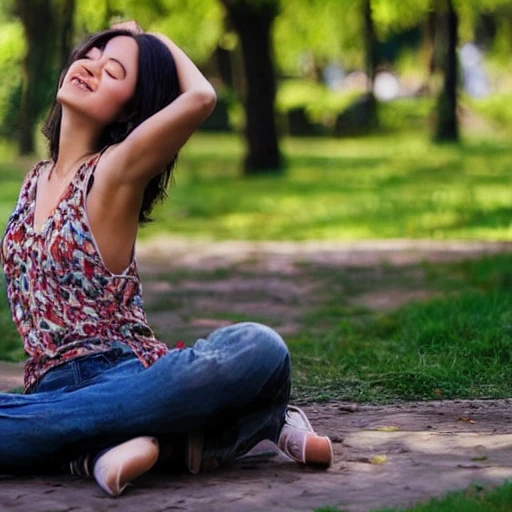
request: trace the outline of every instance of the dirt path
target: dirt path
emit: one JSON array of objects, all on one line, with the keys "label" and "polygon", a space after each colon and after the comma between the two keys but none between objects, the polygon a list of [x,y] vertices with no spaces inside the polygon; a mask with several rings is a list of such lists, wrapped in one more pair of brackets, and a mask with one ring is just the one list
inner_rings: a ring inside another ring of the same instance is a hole
[{"label": "dirt path", "polygon": [[179,339],[192,343],[198,337],[207,335],[211,330],[236,320],[251,320],[260,321],[273,327],[285,338],[299,330],[303,316],[319,303],[326,281],[308,275],[304,268],[323,270],[327,269],[344,270],[343,278],[350,287],[347,293],[352,303],[373,309],[388,310],[396,308],[412,300],[424,300],[436,292],[425,288],[425,270],[418,266],[423,262],[449,263],[504,252],[512,252],[512,243],[456,242],[405,240],[364,241],[347,243],[331,242],[247,242],[243,241],[221,242],[163,238],[138,247],[139,265],[143,279],[145,303],[151,323],[157,333],[171,345]]},{"label": "dirt path", "polygon": [[184,268],[199,270],[210,270],[240,265],[242,269],[247,265],[252,269],[276,270],[282,273],[296,273],[296,263],[306,262],[349,267],[372,266],[384,263],[397,266],[418,263],[422,261],[443,262],[455,261],[504,252],[512,252],[512,242],[474,242],[418,240],[371,240],[348,242],[314,241],[298,242],[264,242],[191,240],[187,239],[162,237],[139,245],[137,252],[143,271],[156,272],[161,269]]},{"label": "dirt path", "polygon": [[[361,512],[384,506],[404,506],[467,487],[473,480],[485,484],[498,484],[512,477],[512,403],[508,400],[495,401],[452,401],[421,403],[408,403],[373,407],[342,403],[306,406],[305,410],[318,430],[330,435],[334,441],[336,464],[326,472],[299,466],[282,455],[278,455],[273,445],[262,443],[255,451],[264,452],[261,456],[246,457],[229,467],[198,476],[184,475],[148,474],[141,478],[119,499],[111,499],[91,481],[68,476],[56,477],[6,478],[0,480],[0,510],[41,511],[75,511],[110,510],[223,512],[308,511],[328,505],[344,511]],[[374,456],[386,456],[386,462],[379,464],[371,463]]]},{"label": "dirt path", "polygon": [[[121,499],[111,499],[91,482],[68,476],[20,478],[0,477],[0,510],[47,511],[89,510],[196,511],[308,511],[325,506],[332,506],[344,511],[365,511],[384,506],[403,506],[466,487],[473,481],[496,485],[512,477],[512,400],[403,403],[386,406],[362,406],[340,402],[309,404],[305,408],[316,430],[332,436],[337,462],[328,472],[322,472],[299,466],[278,453],[272,444],[259,445],[254,455],[213,473],[196,476],[153,473],[142,477]],[[300,315],[314,304],[319,282],[301,279],[301,264],[352,268],[357,282],[363,277],[372,283],[377,272],[389,272],[425,261],[449,262],[494,253],[512,251],[512,244],[479,244],[388,241],[351,244],[275,243],[215,243],[162,240],[139,248],[138,253],[149,320],[159,332],[167,332],[171,326],[175,337],[189,341],[229,322],[226,311],[240,319],[253,317],[267,321],[285,336],[300,327]],[[405,289],[397,285],[384,291],[364,287],[351,299],[372,308],[391,309],[411,300],[427,298],[430,292],[425,288],[413,269]],[[20,365],[0,363],[0,391],[20,384],[22,369]]]}]

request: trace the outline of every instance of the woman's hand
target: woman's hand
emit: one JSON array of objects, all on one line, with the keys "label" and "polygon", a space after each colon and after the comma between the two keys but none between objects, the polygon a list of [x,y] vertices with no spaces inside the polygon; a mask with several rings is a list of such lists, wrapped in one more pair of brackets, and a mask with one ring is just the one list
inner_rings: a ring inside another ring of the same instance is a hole
[{"label": "woman's hand", "polygon": [[112,29],[118,29],[127,30],[131,32],[136,35],[144,34],[144,30],[138,25],[136,21],[132,20],[128,21],[116,23],[111,26]]}]

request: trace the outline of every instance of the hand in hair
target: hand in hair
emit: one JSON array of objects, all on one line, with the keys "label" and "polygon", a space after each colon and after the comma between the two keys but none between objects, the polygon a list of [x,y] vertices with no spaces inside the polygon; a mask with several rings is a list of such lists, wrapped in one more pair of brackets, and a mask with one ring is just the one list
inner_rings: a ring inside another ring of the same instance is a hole
[{"label": "hand in hair", "polygon": [[143,34],[144,30],[138,25],[136,21],[133,20],[129,21],[121,22],[113,24],[110,28],[115,29],[121,29],[130,31],[136,35]]}]

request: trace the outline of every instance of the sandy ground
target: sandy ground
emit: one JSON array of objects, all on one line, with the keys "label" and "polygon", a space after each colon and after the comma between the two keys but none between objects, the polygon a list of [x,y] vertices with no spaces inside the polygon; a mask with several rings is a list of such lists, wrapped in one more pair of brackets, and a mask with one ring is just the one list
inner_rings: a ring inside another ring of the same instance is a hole
[{"label": "sandy ground", "polygon": [[[261,443],[250,455],[214,472],[200,475],[149,473],[135,482],[120,499],[109,498],[93,481],[69,476],[0,477],[0,509],[49,512],[77,510],[204,511],[310,511],[327,505],[346,511],[366,511],[385,506],[405,506],[466,487],[473,481],[494,485],[512,477],[512,400],[472,401],[406,402],[383,406],[369,406],[338,402],[303,406],[316,430],[333,438],[336,459],[334,466],[326,472],[298,465],[278,452],[271,443]],[[193,296],[184,306],[180,304],[166,316],[166,322],[180,321],[190,335],[207,332],[224,321],[209,316],[184,318],[181,307],[204,308],[205,292],[213,303],[221,297],[231,296],[230,304],[242,303],[241,312],[258,311],[263,304],[282,305],[277,315],[293,331],[295,321],[292,312],[308,306],[303,287],[315,285],[296,281],[298,263],[305,262],[348,267],[382,265],[405,266],[424,261],[451,261],[511,250],[512,244],[482,244],[407,242],[398,241],[352,244],[286,244],[216,243],[213,247],[207,243],[174,240],[141,247],[138,251],[141,273],[148,276],[179,268],[211,270],[233,266],[269,273],[275,281],[249,282],[231,275],[229,283],[221,279],[200,285],[192,279],[181,283],[178,290],[158,279],[144,289],[149,303],[171,293]],[[428,297],[428,290],[395,289],[386,294],[366,291],[357,299],[370,307],[388,309],[408,301]],[[0,362],[0,390],[4,391],[21,384],[22,366]],[[259,287],[259,300],[243,295]],[[155,311],[152,317],[157,323],[163,321]],[[261,297],[261,288],[268,291]]]},{"label": "sandy ground", "polygon": [[333,438],[336,458],[334,466],[325,472],[298,465],[278,452],[272,443],[261,443],[250,455],[214,472],[197,475],[149,473],[140,478],[119,498],[110,498],[91,480],[67,476],[18,478],[8,477],[0,479],[0,510],[41,511],[84,511],[103,510],[252,512],[273,510],[286,511],[309,511],[328,505],[344,511],[361,512],[384,506],[405,506],[466,487],[472,482],[498,484],[512,477],[512,402],[508,400],[495,401],[453,401],[396,404],[391,406],[362,406],[338,402],[304,407],[315,428]]}]

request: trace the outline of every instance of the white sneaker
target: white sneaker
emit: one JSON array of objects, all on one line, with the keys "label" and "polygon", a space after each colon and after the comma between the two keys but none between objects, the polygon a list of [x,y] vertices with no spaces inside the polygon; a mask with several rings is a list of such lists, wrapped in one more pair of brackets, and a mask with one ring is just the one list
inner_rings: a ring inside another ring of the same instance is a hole
[{"label": "white sneaker", "polygon": [[103,490],[112,496],[119,496],[132,481],[149,470],[157,462],[159,454],[159,444],[157,438],[146,436],[135,438],[120,444],[112,448],[103,454],[96,462],[93,469],[93,473],[96,480]]},{"label": "white sneaker", "polygon": [[295,406],[288,405],[286,412],[285,423],[280,434],[277,445],[280,450],[298,463],[318,466],[329,468],[333,463],[334,457],[332,444],[329,438],[325,436],[319,436],[313,429],[304,411]]}]

